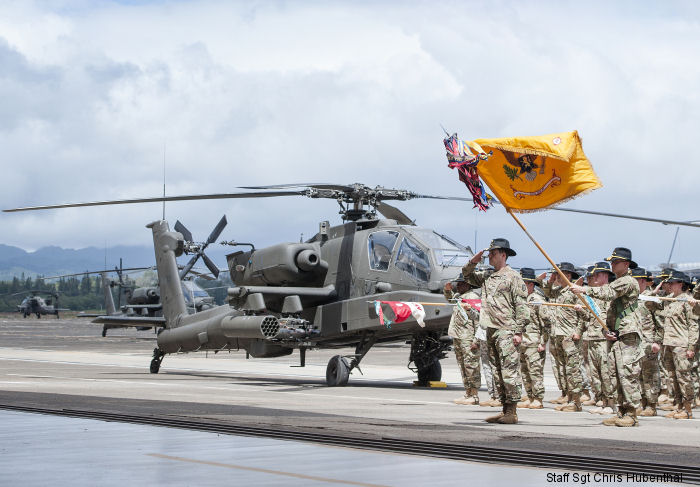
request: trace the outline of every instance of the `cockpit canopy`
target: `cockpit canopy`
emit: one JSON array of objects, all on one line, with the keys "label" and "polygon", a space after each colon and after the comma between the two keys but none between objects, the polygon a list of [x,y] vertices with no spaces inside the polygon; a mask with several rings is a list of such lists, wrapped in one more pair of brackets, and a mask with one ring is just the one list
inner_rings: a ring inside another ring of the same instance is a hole
[{"label": "cockpit canopy", "polygon": [[405,233],[392,229],[373,231],[368,237],[369,266],[372,271],[387,271],[392,264],[398,269],[408,274],[417,281],[426,282],[430,281],[433,268],[463,267],[472,256],[471,250],[446,237],[431,230],[414,227],[403,227]]}]

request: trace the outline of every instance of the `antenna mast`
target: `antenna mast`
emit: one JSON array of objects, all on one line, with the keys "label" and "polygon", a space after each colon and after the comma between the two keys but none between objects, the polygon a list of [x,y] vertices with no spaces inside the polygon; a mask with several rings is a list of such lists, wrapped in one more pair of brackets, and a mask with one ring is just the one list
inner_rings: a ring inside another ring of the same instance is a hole
[{"label": "antenna mast", "polygon": [[166,141],[164,141],[164,146],[163,167],[163,196],[162,217],[163,222],[165,219],[165,208],[166,186],[166,175],[165,171],[166,165]]}]

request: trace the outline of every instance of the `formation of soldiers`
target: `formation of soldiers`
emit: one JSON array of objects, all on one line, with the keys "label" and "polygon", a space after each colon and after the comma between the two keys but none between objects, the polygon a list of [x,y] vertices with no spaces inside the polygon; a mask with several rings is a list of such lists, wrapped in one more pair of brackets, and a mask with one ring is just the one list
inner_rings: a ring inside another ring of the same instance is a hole
[{"label": "formation of soldiers", "polygon": [[[700,313],[700,286],[679,270],[668,269],[655,276],[636,265],[628,248],[617,247],[610,256],[581,272],[572,263],[564,262],[558,265],[561,272],[536,276],[533,269],[525,268],[516,271],[507,264],[507,258],[517,255],[506,239],[494,239],[487,250],[491,270],[478,270],[484,251],[479,252],[463,269],[461,277],[444,287],[445,298],[456,303],[449,330],[465,389],[465,395],[455,400],[457,404],[502,407],[502,412],[485,420],[492,423],[517,424],[517,408],[542,409],[545,391],[543,378],[546,355],[549,349],[554,377],[562,394],[554,402],[556,412],[583,412],[583,406],[594,406],[587,412],[608,415],[602,424],[622,427],[637,426],[639,416],[657,416],[659,410],[666,411],[665,418],[692,419],[694,408],[700,407],[700,381],[698,361],[698,317]],[[479,401],[482,367],[490,400]],[[470,305],[480,298],[481,312]]]}]

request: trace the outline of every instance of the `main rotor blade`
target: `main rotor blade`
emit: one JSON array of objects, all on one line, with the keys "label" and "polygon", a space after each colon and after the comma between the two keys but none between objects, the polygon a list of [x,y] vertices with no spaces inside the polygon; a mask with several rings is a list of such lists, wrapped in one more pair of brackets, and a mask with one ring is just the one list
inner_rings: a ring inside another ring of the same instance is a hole
[{"label": "main rotor blade", "polygon": [[[106,272],[108,273],[115,272],[119,273],[121,271],[117,269],[109,269],[107,270],[83,272],[77,273],[52,276],[40,277],[44,280],[51,279],[56,279],[64,277],[70,277],[86,275],[94,274],[98,274]],[[129,272],[145,270],[153,269],[155,267],[151,266],[152,267],[142,267],[124,268],[120,270],[123,272]]]},{"label": "main rotor blade", "polygon": [[219,236],[227,224],[227,220],[225,215],[224,215],[213,230],[206,241],[205,246],[216,241]]},{"label": "main rotor blade", "polygon": [[414,225],[414,222],[405,214],[397,208],[384,202],[380,202],[376,207],[379,212],[386,218],[396,220],[398,224],[407,225]]},{"label": "main rotor blade", "polygon": [[201,254],[204,262],[207,267],[211,272],[214,276],[216,278],[218,278],[219,273],[219,269],[218,268],[212,260],[205,254]]},{"label": "main rotor blade", "polygon": [[193,242],[193,237],[190,231],[178,220],[177,220],[174,226],[174,230],[182,234],[185,241],[192,242]]},{"label": "main rotor blade", "polygon": [[653,218],[619,214],[602,212],[588,210],[584,210],[565,208],[553,207],[552,210],[588,214],[594,215],[628,219],[660,223],[667,225],[679,225],[700,228],[700,223],[696,223],[692,221],[679,221]]},{"label": "main rotor blade", "polygon": [[241,189],[278,189],[289,188],[302,187],[306,188],[327,189],[333,189],[343,191],[349,191],[353,189],[353,187],[349,185],[344,185],[329,183],[299,183],[295,184],[281,184],[277,185],[257,186],[250,186],[238,187]]},{"label": "main rotor blade", "polygon": [[195,195],[175,196],[119,200],[78,203],[55,205],[49,205],[8,209],[3,210],[3,212],[10,212],[29,211],[53,209],[79,207],[112,205],[142,203],[165,202],[193,200],[224,199],[255,198],[286,196],[300,196],[306,194],[302,191],[279,191],[275,192],[262,192],[230,193]]},{"label": "main rotor blade", "polygon": [[472,198],[461,197],[447,196],[425,195],[410,193],[411,198],[434,199],[449,200],[462,201],[466,201],[473,202]]}]

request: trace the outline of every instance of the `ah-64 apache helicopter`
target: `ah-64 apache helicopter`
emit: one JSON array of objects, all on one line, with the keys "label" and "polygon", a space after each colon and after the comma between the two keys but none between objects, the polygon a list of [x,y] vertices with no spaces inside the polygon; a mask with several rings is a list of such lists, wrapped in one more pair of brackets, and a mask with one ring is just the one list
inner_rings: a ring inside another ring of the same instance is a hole
[{"label": "ah-64 apache helicopter", "polygon": [[[165,327],[159,334],[150,370],[157,374],[165,354],[205,350],[219,351],[245,349],[253,358],[285,356],[298,349],[303,367],[307,349],[355,346],[355,353],[348,357],[336,355],[328,363],[326,378],[328,385],[346,385],[350,371],[359,366],[362,359],[375,343],[411,340],[410,360],[421,381],[441,379],[440,360],[449,348],[451,340],[443,338],[452,310],[440,293],[444,282],[455,277],[472,254],[471,249],[429,229],[417,227],[405,214],[384,201],[423,198],[472,201],[468,198],[419,195],[408,191],[366,186],[313,184],[296,191],[276,191],[277,187],[255,188],[263,191],[217,195],[201,195],[38,207],[44,209],[61,207],[216,198],[250,198],[298,195],[338,200],[345,223],[334,227],[322,221],[317,235],[302,243],[283,243],[264,248],[235,252],[227,256],[229,271],[235,287],[228,289],[229,304],[193,314],[188,313],[176,260],[185,250],[185,237],[182,232],[172,231],[164,220],[151,223]],[[426,312],[424,329],[411,319],[400,326],[387,327],[379,323],[373,307],[368,302],[376,299],[394,301],[443,301],[446,307],[431,307]],[[377,210],[389,219],[377,219]]]},{"label": "ah-64 apache helicopter", "polygon": [[[444,336],[451,314],[451,305],[443,299],[441,292],[444,283],[458,275],[463,265],[473,254],[470,248],[430,229],[418,227],[402,212],[384,201],[420,198],[473,201],[469,198],[421,195],[408,191],[361,185],[305,184],[241,188],[256,192],[162,197],[33,207],[4,211],[18,211],[102,205],[211,199],[298,196],[336,199],[340,206],[344,224],[333,226],[321,221],[318,233],[304,243],[283,243],[259,249],[250,244],[251,250],[232,253],[226,257],[234,286],[228,290],[229,304],[194,314],[188,314],[176,260],[185,250],[185,238],[181,232],[170,230],[167,222],[161,219],[146,226],[152,230],[165,327],[159,334],[150,367],[151,373],[158,373],[165,354],[206,350],[220,351],[244,349],[253,358],[285,356],[298,349],[303,367],[307,349],[355,346],[355,353],[348,356],[335,355],[328,363],[326,377],[328,386],[342,386],[375,343],[410,340],[409,365],[423,383],[441,378],[440,359],[444,358],[452,340]],[[372,301],[444,302],[445,306],[427,306],[423,328],[412,317],[400,326],[388,327],[379,323]],[[563,211],[598,214],[590,211],[554,208]],[[649,221],[677,224],[685,223],[644,218]],[[636,217],[607,214],[624,218]],[[380,212],[386,219],[376,218]]]},{"label": "ah-64 apache helicopter", "polygon": [[[39,318],[43,315],[55,315],[58,320],[59,317],[59,311],[71,311],[66,308],[58,308],[58,293],[46,291],[30,291],[28,296],[25,297],[19,305],[17,305],[17,311],[22,314],[25,319],[30,315],[35,314]],[[45,299],[39,295],[44,293],[51,296]],[[24,293],[15,293],[18,294],[26,294]]]}]

